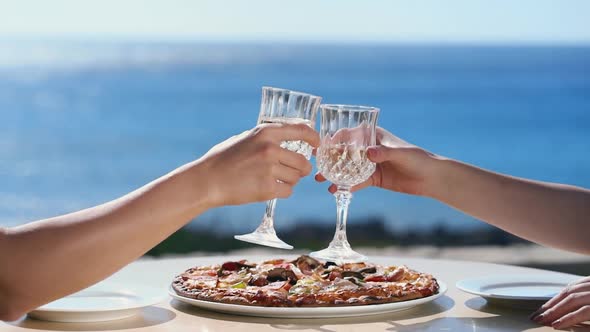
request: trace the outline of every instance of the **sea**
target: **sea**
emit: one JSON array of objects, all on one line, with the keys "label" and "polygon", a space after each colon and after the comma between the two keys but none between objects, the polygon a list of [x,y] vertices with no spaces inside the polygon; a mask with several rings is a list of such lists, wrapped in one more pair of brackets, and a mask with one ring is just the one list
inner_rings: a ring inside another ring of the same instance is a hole
[{"label": "sea", "polygon": [[[378,124],[406,140],[435,153],[498,172],[540,180],[590,187],[590,46],[513,45],[274,43],[207,43],[193,42],[23,41],[0,41],[0,226],[11,226],[70,212],[115,199],[204,154],[212,145],[256,125],[262,85],[286,88],[323,96],[323,102],[375,106],[381,109]],[[354,194],[350,208],[350,223],[361,223],[370,218],[381,218],[391,230],[427,229],[440,225],[452,228],[483,227],[484,223],[431,199],[370,188]],[[280,231],[309,220],[330,224],[335,223],[335,203],[326,186],[307,177],[298,184],[292,197],[277,202],[276,227]],[[227,234],[253,230],[262,218],[264,203],[211,209],[191,222],[190,226]]]}]

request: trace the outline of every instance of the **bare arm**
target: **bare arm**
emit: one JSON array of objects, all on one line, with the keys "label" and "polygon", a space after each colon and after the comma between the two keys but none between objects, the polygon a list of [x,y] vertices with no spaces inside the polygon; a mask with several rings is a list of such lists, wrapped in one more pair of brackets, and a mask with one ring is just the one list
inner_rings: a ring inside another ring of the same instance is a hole
[{"label": "bare arm", "polygon": [[[445,203],[521,237],[546,245],[590,255],[590,191],[579,187],[535,181],[498,174],[455,161],[442,159],[435,162],[437,184],[429,185],[433,190],[431,196]],[[550,325],[558,329],[570,327],[590,319],[590,278],[584,278],[567,287],[559,294],[539,308],[531,317],[535,322],[545,325]]]},{"label": "bare arm", "polygon": [[535,181],[503,175],[451,160],[436,160],[436,184],[432,186],[431,196],[470,215],[494,225],[520,237],[545,245],[586,254],[590,254],[590,191],[582,188],[567,185]]},{"label": "bare arm", "polygon": [[12,320],[33,309],[50,301],[82,289],[110,275],[140,256],[206,209],[222,205],[245,203],[289,196],[293,187],[301,177],[309,174],[312,165],[302,156],[279,147],[281,141],[291,139],[304,139],[316,147],[320,139],[314,131],[303,125],[288,125],[273,124],[261,126],[218,145],[202,158],[186,165],[116,200],[85,210],[0,231],[0,320]]},{"label": "bare arm", "polygon": [[[546,245],[590,255],[590,190],[566,185],[536,181],[499,174],[457,161],[438,156],[413,145],[380,128],[378,134],[378,146],[368,149],[369,158],[377,164],[376,170],[369,180],[353,189],[358,190],[371,185],[399,192],[435,198],[455,208],[514,234],[532,241]],[[532,316],[533,321],[546,325],[550,324],[556,328],[566,328],[590,319],[590,278],[584,278],[568,287],[536,311]],[[316,174],[316,181],[326,181],[322,174]],[[333,184],[329,189],[333,193],[336,189]]]},{"label": "bare arm", "polygon": [[[470,165],[438,156],[404,141],[382,129],[378,133],[379,146],[369,149],[369,158],[377,164],[377,170],[369,180],[353,189],[357,190],[372,185],[395,191],[435,198],[455,208],[516,235],[545,245],[582,253],[590,255],[590,190],[566,185],[535,181],[499,174]],[[320,181],[326,180],[319,174],[315,178]],[[333,185],[330,190],[335,191]]]}]

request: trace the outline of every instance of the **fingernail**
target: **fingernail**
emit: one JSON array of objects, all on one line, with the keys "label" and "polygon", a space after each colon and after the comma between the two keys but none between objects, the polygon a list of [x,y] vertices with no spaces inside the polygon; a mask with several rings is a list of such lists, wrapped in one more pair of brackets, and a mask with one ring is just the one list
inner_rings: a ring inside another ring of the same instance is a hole
[{"label": "fingernail", "polygon": [[534,318],[538,315],[544,311],[542,310],[544,309],[540,308],[538,309],[532,313],[529,317],[530,320],[534,320]]},{"label": "fingernail", "polygon": [[559,328],[562,322],[559,318],[558,320],[557,320],[552,323],[551,324],[552,327],[555,328]]},{"label": "fingernail", "polygon": [[545,317],[543,313],[540,313],[542,314],[538,314],[535,318],[534,316],[533,321],[538,322],[536,323],[540,323],[543,319]]}]

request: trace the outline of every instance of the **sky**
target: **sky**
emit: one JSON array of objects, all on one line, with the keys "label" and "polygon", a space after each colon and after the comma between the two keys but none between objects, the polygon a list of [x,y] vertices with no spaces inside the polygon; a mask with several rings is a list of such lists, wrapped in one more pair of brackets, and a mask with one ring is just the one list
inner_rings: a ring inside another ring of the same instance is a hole
[{"label": "sky", "polygon": [[359,0],[306,0],[290,1],[268,0],[90,0],[0,0],[0,39],[39,38],[83,38],[157,41],[184,40],[190,41],[207,40],[233,41],[246,40],[409,42],[540,43],[590,43],[590,1],[580,0]]}]

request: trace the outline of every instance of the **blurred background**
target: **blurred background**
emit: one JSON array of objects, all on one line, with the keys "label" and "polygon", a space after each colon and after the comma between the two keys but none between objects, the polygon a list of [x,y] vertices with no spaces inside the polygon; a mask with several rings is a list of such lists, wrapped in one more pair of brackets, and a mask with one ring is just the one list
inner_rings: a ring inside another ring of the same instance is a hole
[{"label": "blurred background", "polygon": [[[205,153],[213,144],[256,125],[262,85],[293,89],[324,96],[324,102],[371,105],[382,108],[379,124],[408,141],[439,154],[512,175],[590,187],[590,19],[589,1],[505,0],[310,1],[234,0],[90,1],[58,0],[50,1],[0,1],[0,226],[11,226],[88,207],[114,199]],[[585,257],[536,247],[432,200],[370,189],[355,194],[350,210],[350,243],[368,253],[447,257],[497,261],[590,273],[590,264]],[[151,255],[262,249],[233,239],[233,234],[254,230],[265,211],[263,203],[210,210],[151,251]],[[292,198],[278,201],[275,224],[281,237],[303,251],[325,247],[333,235],[336,206],[325,184],[316,184],[310,176],[298,185]]]}]

